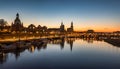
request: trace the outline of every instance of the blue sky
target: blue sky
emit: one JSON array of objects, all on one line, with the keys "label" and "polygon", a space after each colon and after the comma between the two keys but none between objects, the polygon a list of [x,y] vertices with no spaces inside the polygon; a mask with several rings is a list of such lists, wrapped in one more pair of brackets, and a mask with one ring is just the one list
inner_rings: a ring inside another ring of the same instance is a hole
[{"label": "blue sky", "polygon": [[16,13],[18,12],[20,14],[20,18],[22,22],[23,22],[25,26],[29,26],[27,25],[32,24],[38,25],[39,24],[43,26],[44,25],[48,26],[49,27],[59,27],[59,26],[62,20],[66,27],[66,28],[70,26],[70,22],[73,21],[74,23],[75,30],[83,31],[89,29],[93,29],[97,31],[114,31],[119,30],[120,24],[120,1],[118,0],[0,0],[0,19],[4,19],[10,24],[14,21]]}]

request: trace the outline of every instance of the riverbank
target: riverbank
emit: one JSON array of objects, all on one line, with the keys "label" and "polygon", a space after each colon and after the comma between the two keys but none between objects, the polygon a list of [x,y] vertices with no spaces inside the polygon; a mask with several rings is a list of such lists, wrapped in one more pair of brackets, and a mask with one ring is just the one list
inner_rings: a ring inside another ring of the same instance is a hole
[{"label": "riverbank", "polygon": [[49,39],[38,39],[36,40],[35,38],[34,40],[30,40],[24,41],[26,40],[12,42],[4,43],[0,43],[0,51],[3,51],[1,52],[6,51],[4,52],[12,51],[20,49],[25,49],[31,47],[32,45],[37,46],[46,45],[48,40]]},{"label": "riverbank", "polygon": [[104,41],[111,44],[115,46],[119,46],[120,48],[120,39],[105,39]]}]

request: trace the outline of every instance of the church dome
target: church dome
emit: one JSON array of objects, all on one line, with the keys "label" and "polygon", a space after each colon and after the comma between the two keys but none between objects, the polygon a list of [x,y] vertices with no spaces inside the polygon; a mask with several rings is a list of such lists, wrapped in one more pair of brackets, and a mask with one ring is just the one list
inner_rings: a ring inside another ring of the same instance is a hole
[{"label": "church dome", "polygon": [[16,16],[16,19],[14,20],[14,24],[21,24],[21,22],[19,18],[19,14],[17,12]]}]

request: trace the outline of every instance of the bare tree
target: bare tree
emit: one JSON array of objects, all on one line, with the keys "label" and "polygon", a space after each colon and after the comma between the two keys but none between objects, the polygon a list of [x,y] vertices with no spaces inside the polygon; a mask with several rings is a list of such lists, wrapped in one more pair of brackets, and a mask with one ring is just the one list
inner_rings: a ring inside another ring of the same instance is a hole
[{"label": "bare tree", "polygon": [[5,27],[6,26],[8,25],[7,21],[3,20],[5,19],[0,19],[0,31],[2,31]]}]

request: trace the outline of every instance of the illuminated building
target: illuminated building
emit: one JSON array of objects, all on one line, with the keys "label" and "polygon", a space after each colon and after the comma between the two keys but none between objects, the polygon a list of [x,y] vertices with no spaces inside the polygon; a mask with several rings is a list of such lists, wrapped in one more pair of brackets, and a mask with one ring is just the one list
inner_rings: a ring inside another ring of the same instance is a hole
[{"label": "illuminated building", "polygon": [[15,18],[14,23],[12,23],[11,28],[11,32],[17,32],[15,33],[19,32],[22,32],[24,30],[23,23],[21,23],[21,20],[19,18],[19,14],[17,12],[16,16],[16,20]]},{"label": "illuminated building", "polygon": [[61,24],[60,28],[48,28],[48,32],[58,33],[63,32],[65,32],[65,30],[63,22],[61,22]]},{"label": "illuminated building", "polygon": [[73,32],[74,31],[73,26],[73,22],[71,22],[71,27],[69,28],[67,28],[67,32]]}]

